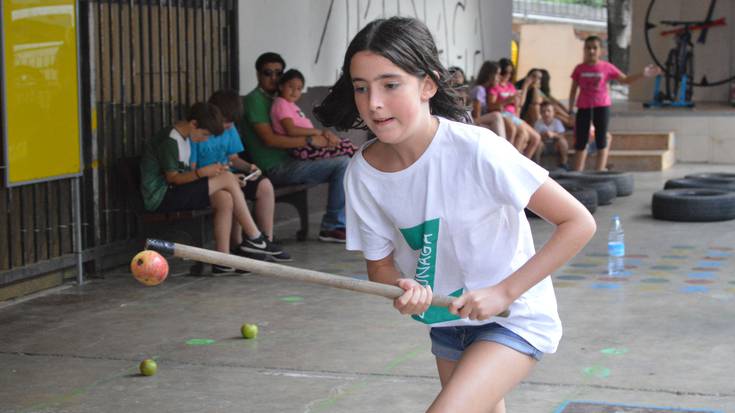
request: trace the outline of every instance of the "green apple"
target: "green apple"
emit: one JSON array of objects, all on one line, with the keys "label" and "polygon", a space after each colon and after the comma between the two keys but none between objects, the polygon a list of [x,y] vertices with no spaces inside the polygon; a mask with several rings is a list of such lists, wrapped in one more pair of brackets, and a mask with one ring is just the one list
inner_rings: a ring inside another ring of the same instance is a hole
[{"label": "green apple", "polygon": [[244,323],[241,328],[241,332],[242,336],[246,339],[252,339],[257,337],[258,331],[258,326],[255,324]]},{"label": "green apple", "polygon": [[154,360],[150,359],[145,359],[147,360],[142,361],[139,366],[140,373],[145,376],[152,376],[156,374],[157,370],[157,364]]}]

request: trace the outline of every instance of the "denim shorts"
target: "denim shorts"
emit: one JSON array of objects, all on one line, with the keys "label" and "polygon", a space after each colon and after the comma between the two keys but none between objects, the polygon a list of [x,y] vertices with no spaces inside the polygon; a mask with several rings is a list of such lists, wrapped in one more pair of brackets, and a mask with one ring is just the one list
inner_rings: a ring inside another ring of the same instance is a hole
[{"label": "denim shorts", "polygon": [[437,357],[453,361],[457,361],[461,358],[463,351],[476,341],[486,341],[495,342],[515,350],[521,353],[540,361],[543,355],[541,351],[537,349],[520,336],[497,323],[490,323],[484,325],[472,326],[436,327],[430,329],[430,336],[432,343],[432,353]]},{"label": "denim shorts", "polygon": [[521,126],[523,123],[523,121],[513,113],[508,111],[504,111],[500,114],[505,117],[511,120],[514,125],[517,126]]}]

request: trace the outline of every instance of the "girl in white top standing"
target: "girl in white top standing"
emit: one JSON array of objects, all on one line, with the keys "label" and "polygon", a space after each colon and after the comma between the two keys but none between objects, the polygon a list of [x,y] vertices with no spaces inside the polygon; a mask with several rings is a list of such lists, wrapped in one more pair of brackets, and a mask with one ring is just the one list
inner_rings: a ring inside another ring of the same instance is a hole
[{"label": "girl in white top standing", "polygon": [[[447,83],[449,75],[439,61],[436,45],[426,26],[418,20],[398,17],[373,21],[358,33],[347,49],[341,76],[315,113],[323,124],[341,129],[368,128],[376,138],[366,142],[351,161],[345,178],[347,225],[347,249],[363,251],[370,280],[402,287],[406,292],[393,302],[396,310],[428,325],[442,388],[428,412],[505,412],[504,395],[527,375],[543,353],[554,352],[562,335],[550,274],[581,249],[595,232],[595,222],[585,208],[552,180],[547,179],[547,172],[517,152],[510,144],[487,129],[458,122],[465,114]],[[523,210],[526,206],[557,227],[546,245],[535,254],[530,228]],[[457,297],[449,309],[430,306],[433,292]],[[495,317],[508,308],[508,318]]]}]

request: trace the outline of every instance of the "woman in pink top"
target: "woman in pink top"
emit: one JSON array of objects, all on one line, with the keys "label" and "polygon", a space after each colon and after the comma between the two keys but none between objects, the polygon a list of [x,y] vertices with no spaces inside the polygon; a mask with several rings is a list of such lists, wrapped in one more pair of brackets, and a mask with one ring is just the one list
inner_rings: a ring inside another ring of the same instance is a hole
[{"label": "woman in pink top", "polygon": [[[270,116],[273,130],[278,134],[296,137],[306,137],[307,146],[296,148],[288,150],[292,157],[305,160],[331,158],[346,155],[351,157],[355,152],[356,148],[349,139],[338,137],[329,130],[316,129],[310,121],[295,103],[301,97],[304,84],[304,78],[300,71],[292,69],[285,72],[281,77],[278,84],[279,96],[275,98],[271,107]],[[324,136],[330,144],[324,147],[311,146],[312,137],[320,135]]]},{"label": "woman in pink top", "polygon": [[[498,83],[488,90],[488,106],[497,105],[502,105],[502,115],[511,120],[517,131],[515,137],[511,142],[519,151],[529,158],[533,158],[540,145],[541,139],[540,135],[535,131],[533,127],[518,117],[516,109],[521,98],[511,80],[514,70],[512,62],[508,58],[503,58],[498,61],[501,70],[499,83]],[[521,94],[524,100],[530,83],[524,82],[523,88]]]},{"label": "woman in pink top", "polygon": [[[575,98],[578,110],[575,122],[575,150],[574,169],[580,171],[584,169],[586,158],[586,147],[589,139],[590,129],[590,123],[594,125],[595,141],[598,151],[596,170],[605,170],[609,151],[606,139],[609,121],[611,101],[608,91],[608,81],[615,80],[624,84],[629,84],[643,77],[651,77],[660,73],[660,69],[653,65],[646,66],[643,72],[638,74],[627,76],[615,66],[608,62],[600,60],[602,49],[602,40],[596,36],[588,36],[584,44],[584,62],[576,66],[571,76],[573,80],[570,92],[569,105],[569,112],[573,113]],[[577,89],[580,93],[577,98]]]}]

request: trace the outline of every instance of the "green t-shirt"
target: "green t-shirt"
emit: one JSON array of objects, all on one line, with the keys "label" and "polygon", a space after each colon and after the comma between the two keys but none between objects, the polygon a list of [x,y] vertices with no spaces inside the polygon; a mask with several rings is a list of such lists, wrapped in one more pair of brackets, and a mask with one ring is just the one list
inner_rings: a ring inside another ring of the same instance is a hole
[{"label": "green t-shirt", "polygon": [[245,114],[237,126],[245,141],[245,149],[250,153],[250,157],[262,170],[267,172],[270,169],[280,164],[288,158],[288,152],[284,149],[269,147],[262,142],[260,138],[256,135],[252,125],[263,123],[270,125],[271,121],[270,117],[270,113],[273,97],[264,92],[261,88],[257,87],[244,97],[244,110]]},{"label": "green t-shirt", "polygon": [[[151,211],[155,211],[161,203],[169,186],[165,179],[165,172],[172,171],[181,172],[190,171],[188,160],[190,153],[190,141],[182,136],[172,126],[159,131],[151,138],[147,140],[140,164],[141,176],[141,192],[145,209]],[[180,144],[183,150],[179,150]]]}]

